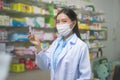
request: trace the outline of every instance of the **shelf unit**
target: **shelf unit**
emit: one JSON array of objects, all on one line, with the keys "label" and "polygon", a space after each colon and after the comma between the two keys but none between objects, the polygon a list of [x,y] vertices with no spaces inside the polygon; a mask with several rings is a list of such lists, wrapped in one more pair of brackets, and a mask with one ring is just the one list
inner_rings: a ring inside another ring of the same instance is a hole
[{"label": "shelf unit", "polygon": [[[103,41],[106,41],[107,39],[107,27],[101,26],[104,22],[105,24],[105,20],[103,18],[102,20],[98,19],[98,22],[96,17],[98,17],[102,15],[103,17],[104,13],[102,12],[88,11],[86,11],[82,9],[78,10],[82,13],[80,14],[84,16],[84,15],[88,17],[87,18],[79,19],[80,23],[85,24],[87,25],[87,29],[80,29],[81,33],[82,35],[83,33],[83,38],[85,34],[87,37],[87,39],[82,39],[88,44],[90,53],[89,56],[90,56],[90,60],[92,69],[92,71],[94,75],[94,77],[96,77],[95,74],[96,75],[95,71],[96,67],[96,64],[98,67],[99,61],[100,60],[101,60],[105,58],[107,58],[102,55],[104,54],[102,50],[104,47],[105,49],[105,44],[104,46]],[[94,28],[93,24],[100,24],[99,27],[101,27],[97,29],[96,26],[94,29],[93,26]],[[94,17],[95,21],[93,20]],[[89,30],[88,28],[89,25]],[[92,40],[91,38],[92,35]],[[93,18],[91,18],[92,16]],[[100,38],[101,37],[103,38]]]},{"label": "shelf unit", "polygon": [[[2,16],[6,15],[10,17],[15,18],[17,17],[18,18],[31,17],[29,18],[36,17],[43,17],[47,18],[52,17],[53,19],[53,15],[45,14],[40,14],[42,13],[37,14],[25,12],[15,10],[9,9],[11,8],[6,9],[2,8],[4,9],[0,9],[0,15],[4,15]],[[3,32],[5,30],[9,32],[6,34],[9,34],[13,32],[24,32],[28,33],[29,31],[29,27],[27,26],[18,26],[4,25],[0,25],[0,29],[2,30],[3,28]],[[52,5],[52,4],[39,1],[40,2],[36,1],[38,2],[30,0],[29,1],[23,0],[9,0],[8,3],[22,3],[24,4],[36,6],[42,8],[47,9],[48,5]],[[12,46],[12,45],[20,47],[26,45],[28,47],[30,44],[31,46],[33,45],[28,42],[30,41],[18,41],[4,40],[0,40],[0,43],[3,43],[7,45],[8,46]],[[35,58],[34,55],[29,54],[25,54],[22,56],[23,55],[18,55],[14,54],[13,56],[13,53],[9,53],[12,54],[13,57],[12,63],[19,63],[19,59],[22,58],[26,59],[29,58],[24,56],[29,56],[32,60],[33,59]],[[42,31],[55,33],[56,31],[57,30],[53,27],[49,28],[41,27],[32,26],[32,29],[37,30],[42,30]],[[40,44],[44,46],[47,45],[48,42],[49,44],[53,42],[49,40],[44,40],[40,42],[43,44]],[[15,73],[13,72],[12,72],[13,74]],[[47,44],[44,44],[45,43]],[[26,70],[25,71],[26,73]],[[29,73],[29,70],[28,71]]]},{"label": "shelf unit", "polygon": [[[76,12],[80,12],[81,16],[87,16],[89,17],[84,20],[80,19],[77,19],[81,22],[79,23],[85,24],[90,27],[89,28],[89,30],[87,26],[87,28],[84,28],[80,29],[80,33],[84,35],[82,36],[86,38],[82,38],[89,46],[89,47],[90,53],[90,58],[93,51],[93,53],[96,52],[95,56],[97,54],[99,53],[96,51],[103,50],[101,49],[105,47],[106,46],[102,45],[102,40],[103,41],[107,40],[107,27],[104,27],[100,26],[100,28],[96,29],[97,28],[93,28],[94,26],[92,28],[89,26],[95,23],[96,24],[101,24],[105,23],[104,19],[103,21],[93,21],[92,22],[91,17],[97,16],[98,17],[102,15],[103,17],[104,13],[102,12],[98,12],[81,9],[77,9],[79,10]],[[102,38],[96,38],[95,34],[95,32],[98,37],[100,36],[100,33],[105,36]],[[102,46],[97,46],[100,44]],[[90,47],[90,46],[94,46],[92,47]],[[101,43],[99,43],[100,41]]]}]

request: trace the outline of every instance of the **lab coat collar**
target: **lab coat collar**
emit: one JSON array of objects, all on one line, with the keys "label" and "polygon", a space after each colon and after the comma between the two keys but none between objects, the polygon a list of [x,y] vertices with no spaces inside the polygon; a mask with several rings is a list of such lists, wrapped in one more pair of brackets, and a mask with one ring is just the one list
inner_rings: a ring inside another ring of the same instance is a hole
[{"label": "lab coat collar", "polygon": [[[68,41],[71,45],[74,45],[76,42],[75,39],[74,39],[76,37],[78,36],[74,33],[70,37],[72,36],[72,38],[70,38],[70,41]],[[57,41],[60,41],[61,40],[64,38],[62,36],[58,37]],[[69,38],[69,37],[68,37]],[[74,37],[74,38],[73,38]],[[73,39],[72,38],[73,38]],[[59,43],[59,42],[58,42]]]},{"label": "lab coat collar", "polygon": [[77,35],[75,33],[71,35],[73,37],[71,38],[70,39],[68,42],[69,45],[75,45],[77,39]]},{"label": "lab coat collar", "polygon": [[[62,38],[60,38],[60,41],[59,39],[58,43],[60,46],[62,41],[63,42],[62,47],[65,47],[67,43],[74,35],[73,33],[72,35],[70,35],[65,41],[62,36]],[[73,45],[72,41],[71,44]]]}]

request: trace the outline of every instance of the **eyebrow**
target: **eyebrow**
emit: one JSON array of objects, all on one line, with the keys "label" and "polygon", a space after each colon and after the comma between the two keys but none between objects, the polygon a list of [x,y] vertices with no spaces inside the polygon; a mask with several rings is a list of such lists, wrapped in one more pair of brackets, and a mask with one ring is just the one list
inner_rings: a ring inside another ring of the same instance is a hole
[{"label": "eyebrow", "polygon": [[[62,18],[64,19],[60,19],[62,20],[70,20],[66,18]],[[58,21],[59,19],[55,19]]]}]

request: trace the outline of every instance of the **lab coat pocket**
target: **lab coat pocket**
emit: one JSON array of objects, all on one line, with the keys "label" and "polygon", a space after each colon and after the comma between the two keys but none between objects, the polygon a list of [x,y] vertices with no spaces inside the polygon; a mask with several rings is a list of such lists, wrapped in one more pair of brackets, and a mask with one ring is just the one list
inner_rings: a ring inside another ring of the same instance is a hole
[{"label": "lab coat pocket", "polygon": [[66,79],[63,80],[72,80],[73,78],[74,73],[75,74],[73,67],[73,65],[69,64],[72,62],[69,60],[65,60],[65,71]]}]

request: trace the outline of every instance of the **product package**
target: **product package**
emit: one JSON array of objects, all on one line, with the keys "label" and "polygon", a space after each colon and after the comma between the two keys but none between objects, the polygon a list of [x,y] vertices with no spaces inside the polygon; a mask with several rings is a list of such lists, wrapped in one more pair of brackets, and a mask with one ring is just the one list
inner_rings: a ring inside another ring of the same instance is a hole
[{"label": "product package", "polygon": [[26,21],[26,19],[24,18],[11,18],[11,25],[15,27],[26,27],[27,26]]},{"label": "product package", "polygon": [[32,7],[30,5],[21,3],[14,3],[12,4],[11,5],[11,9],[18,11],[25,12],[32,12],[32,8],[31,10]]},{"label": "product package", "polygon": [[26,33],[13,33],[9,35],[9,40],[12,41],[28,41],[29,39],[28,38],[28,34]]},{"label": "product package", "polygon": [[24,72],[25,70],[25,65],[24,64],[16,63],[15,64],[11,64],[10,69],[11,72]]},{"label": "product package", "polygon": [[10,24],[10,17],[5,15],[0,15],[0,25],[2,25],[9,26]]}]

